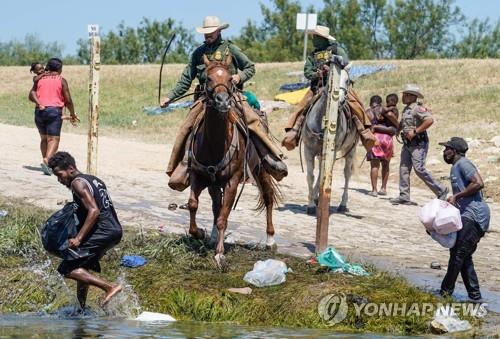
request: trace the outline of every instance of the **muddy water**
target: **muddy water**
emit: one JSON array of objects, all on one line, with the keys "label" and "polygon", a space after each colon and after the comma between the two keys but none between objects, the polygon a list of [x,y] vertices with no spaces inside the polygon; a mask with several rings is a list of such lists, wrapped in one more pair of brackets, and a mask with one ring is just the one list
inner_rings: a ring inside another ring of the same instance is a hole
[{"label": "muddy water", "polygon": [[[195,322],[153,323],[145,323],[131,320],[102,318],[98,317],[64,318],[53,316],[31,314],[27,315],[0,315],[0,338],[8,338],[13,337],[26,338],[35,336],[39,338],[137,338],[141,337],[158,338],[283,338],[389,338],[372,334],[368,335],[339,333],[333,333],[329,330],[295,329],[239,326],[231,324],[220,324]],[[399,338],[392,336],[390,338]]]}]

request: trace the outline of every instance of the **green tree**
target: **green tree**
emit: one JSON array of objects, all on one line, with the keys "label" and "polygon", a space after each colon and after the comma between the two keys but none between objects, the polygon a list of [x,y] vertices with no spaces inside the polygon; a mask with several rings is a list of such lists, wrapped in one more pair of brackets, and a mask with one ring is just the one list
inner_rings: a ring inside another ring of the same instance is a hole
[{"label": "green tree", "polygon": [[379,59],[384,57],[386,53],[386,48],[387,44],[386,33],[383,22],[386,14],[386,0],[361,0],[360,4],[361,10],[361,21],[369,38],[369,44],[372,54],[372,56]]},{"label": "green tree", "polygon": [[[138,29],[127,26],[122,22],[117,26],[116,30],[112,30],[101,37],[101,62],[104,64],[121,64],[154,63],[159,62],[168,41],[175,32],[177,36],[166,58],[166,62],[186,62],[190,52],[194,47],[195,43],[193,34],[181,26],[175,24],[174,19],[168,19],[164,22],[152,21],[147,18],[143,18]],[[81,39],[78,42],[78,48],[77,57],[80,62],[84,63],[88,63],[90,55],[89,45],[89,41]]]},{"label": "green tree", "polygon": [[347,51],[348,56],[352,59],[369,59],[373,57],[370,41],[370,34],[362,19],[361,7],[357,0],[324,0],[324,7],[319,13],[318,24],[328,26],[331,33],[337,40]]},{"label": "green tree", "polygon": [[390,56],[400,59],[413,59],[419,57],[436,57],[444,54],[452,42],[452,36],[450,32],[450,27],[463,21],[463,17],[458,7],[453,6],[453,0],[395,0],[394,3],[387,6],[387,15],[384,21],[387,32]]},{"label": "green tree", "polygon": [[0,42],[0,65],[29,65],[33,62],[38,61],[43,63],[53,57],[57,57],[62,58],[63,45],[56,42],[44,43],[36,34],[27,34],[23,41],[12,40],[5,43]]},{"label": "green tree", "polygon": [[267,7],[261,3],[262,21],[262,25],[258,26],[255,23],[248,21],[239,38],[235,40],[239,47],[243,49],[250,59],[256,61],[278,61],[301,60],[303,51],[303,32],[296,30],[296,14],[303,11],[299,2],[294,0],[271,0],[272,7]]},{"label": "green tree", "polygon": [[500,58],[500,19],[493,28],[487,19],[482,21],[476,18],[471,21],[467,24],[467,32],[459,42],[454,45],[449,56],[451,57],[470,58]]}]

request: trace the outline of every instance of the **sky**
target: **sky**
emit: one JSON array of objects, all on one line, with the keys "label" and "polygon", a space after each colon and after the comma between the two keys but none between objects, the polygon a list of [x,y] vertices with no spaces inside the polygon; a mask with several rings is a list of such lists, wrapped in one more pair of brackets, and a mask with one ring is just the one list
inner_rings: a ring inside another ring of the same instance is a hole
[{"label": "sky", "polygon": [[[45,42],[52,42],[56,41],[64,45],[63,54],[75,54],[77,48],[76,41],[80,38],[87,38],[87,24],[99,24],[101,33],[116,29],[117,25],[123,21],[126,26],[137,27],[144,16],[152,20],[163,20],[169,17],[173,18],[176,22],[182,22],[185,27],[194,31],[195,26],[200,26],[205,15],[218,15],[222,21],[230,23],[230,27],[224,32],[225,36],[234,36],[239,34],[241,29],[249,19],[256,22],[261,22],[260,3],[270,6],[270,0],[220,0],[210,1],[182,0],[178,1],[166,0],[88,0],[84,1],[66,0],[52,0],[45,2],[30,0],[15,0],[13,1],[2,1],[2,9],[0,13],[0,42],[5,42],[14,39],[23,40],[26,34],[34,33]],[[482,19],[489,17],[494,22],[500,18],[500,0],[455,0],[457,4],[468,18],[476,17]],[[322,7],[323,0],[301,0],[303,9],[311,5],[318,9]],[[198,40],[202,42],[202,37],[197,35]]]}]

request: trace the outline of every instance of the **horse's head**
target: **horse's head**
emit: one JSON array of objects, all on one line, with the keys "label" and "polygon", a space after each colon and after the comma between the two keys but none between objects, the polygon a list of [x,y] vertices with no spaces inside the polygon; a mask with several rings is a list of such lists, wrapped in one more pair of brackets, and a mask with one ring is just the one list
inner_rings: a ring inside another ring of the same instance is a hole
[{"label": "horse's head", "polygon": [[230,108],[230,103],[234,87],[231,74],[229,67],[232,61],[231,55],[228,55],[224,61],[209,61],[206,55],[203,55],[203,61],[206,66],[206,79],[205,90],[208,101],[208,105],[213,106],[218,111],[222,113],[227,113]]}]

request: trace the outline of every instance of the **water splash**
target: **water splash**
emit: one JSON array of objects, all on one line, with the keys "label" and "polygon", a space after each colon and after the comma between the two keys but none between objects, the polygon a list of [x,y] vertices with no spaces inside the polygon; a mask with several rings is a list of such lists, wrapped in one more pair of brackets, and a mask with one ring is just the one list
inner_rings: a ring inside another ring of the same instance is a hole
[{"label": "water splash", "polygon": [[132,285],[128,284],[126,280],[123,271],[117,279],[117,282],[122,285],[123,288],[121,292],[114,296],[108,304],[104,307],[104,311],[107,317],[112,318],[122,318],[133,319],[137,317],[141,312],[141,308],[137,294],[133,290]]}]

